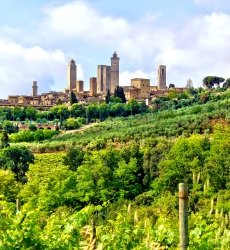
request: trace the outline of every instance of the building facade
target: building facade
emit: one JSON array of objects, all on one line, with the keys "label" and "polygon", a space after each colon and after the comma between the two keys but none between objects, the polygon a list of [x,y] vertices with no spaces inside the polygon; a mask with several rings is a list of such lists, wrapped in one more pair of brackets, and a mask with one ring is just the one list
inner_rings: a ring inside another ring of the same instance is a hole
[{"label": "building facade", "polygon": [[136,88],[140,89],[140,92],[138,98],[143,99],[149,98],[150,90],[150,79],[136,78],[135,79],[131,79],[131,86]]}]

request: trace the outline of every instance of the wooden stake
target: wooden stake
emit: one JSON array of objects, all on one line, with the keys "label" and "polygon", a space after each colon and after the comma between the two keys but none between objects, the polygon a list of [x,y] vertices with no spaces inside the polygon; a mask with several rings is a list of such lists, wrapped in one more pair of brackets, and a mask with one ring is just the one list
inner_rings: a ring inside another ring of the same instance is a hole
[{"label": "wooden stake", "polygon": [[186,184],[184,183],[180,183],[179,186],[179,222],[180,240],[180,250],[187,250],[187,248],[189,244],[188,225],[188,189]]},{"label": "wooden stake", "polygon": [[20,199],[16,199],[16,213],[20,212],[20,205],[21,207]]}]

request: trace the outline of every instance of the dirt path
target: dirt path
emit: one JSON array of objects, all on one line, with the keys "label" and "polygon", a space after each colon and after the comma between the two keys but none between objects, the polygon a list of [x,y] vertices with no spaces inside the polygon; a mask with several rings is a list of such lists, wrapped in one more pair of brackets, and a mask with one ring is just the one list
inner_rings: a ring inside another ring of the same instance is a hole
[{"label": "dirt path", "polygon": [[91,123],[86,125],[85,125],[82,127],[78,129],[72,130],[63,131],[62,134],[69,134],[78,133],[86,130],[89,129],[89,128],[94,126],[98,124],[99,123]]}]

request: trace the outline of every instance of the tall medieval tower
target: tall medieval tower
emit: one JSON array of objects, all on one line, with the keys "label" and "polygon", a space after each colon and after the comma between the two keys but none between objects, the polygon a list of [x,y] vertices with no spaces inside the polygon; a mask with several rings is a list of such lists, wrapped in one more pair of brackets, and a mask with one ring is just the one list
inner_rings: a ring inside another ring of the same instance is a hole
[{"label": "tall medieval tower", "polygon": [[119,85],[119,62],[120,58],[118,57],[116,52],[115,51],[112,58],[111,56],[111,80],[110,89],[111,93],[114,93],[114,91],[117,85],[118,87]]},{"label": "tall medieval tower", "polygon": [[158,70],[158,89],[166,89],[166,66],[164,65],[159,65]]},{"label": "tall medieval tower", "polygon": [[67,75],[68,81],[68,89],[71,91],[76,88],[77,71],[77,68],[74,60],[73,59],[69,62]]},{"label": "tall medieval tower", "polygon": [[111,67],[106,65],[98,65],[97,72],[97,93],[100,94],[104,94],[104,96],[109,88],[110,90],[111,74]]},{"label": "tall medieval tower", "polygon": [[32,90],[32,96],[35,97],[37,96],[37,89],[38,91],[37,81],[33,81]]}]

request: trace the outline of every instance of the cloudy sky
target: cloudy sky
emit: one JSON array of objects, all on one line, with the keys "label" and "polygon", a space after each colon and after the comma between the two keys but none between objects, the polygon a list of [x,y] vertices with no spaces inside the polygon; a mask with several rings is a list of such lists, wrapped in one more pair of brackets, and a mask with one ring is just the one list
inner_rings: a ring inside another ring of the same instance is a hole
[{"label": "cloudy sky", "polygon": [[0,98],[6,98],[11,94],[31,94],[32,80],[38,80],[39,93],[54,90],[63,90],[67,84],[67,66],[70,59],[76,60],[78,68],[78,80],[85,80],[85,89],[88,89],[89,77],[96,76],[97,64],[109,64],[112,53],[116,50],[120,58],[120,85],[130,85],[130,78],[137,77],[151,78],[151,85],[156,85],[156,75],[158,64],[167,64],[167,84],[173,83],[177,86],[184,86],[189,78],[193,79],[194,86],[201,86],[203,78],[208,75],[218,75],[226,78],[230,77],[230,0],[106,0],[38,0],[34,1],[22,0],[0,0]]}]

